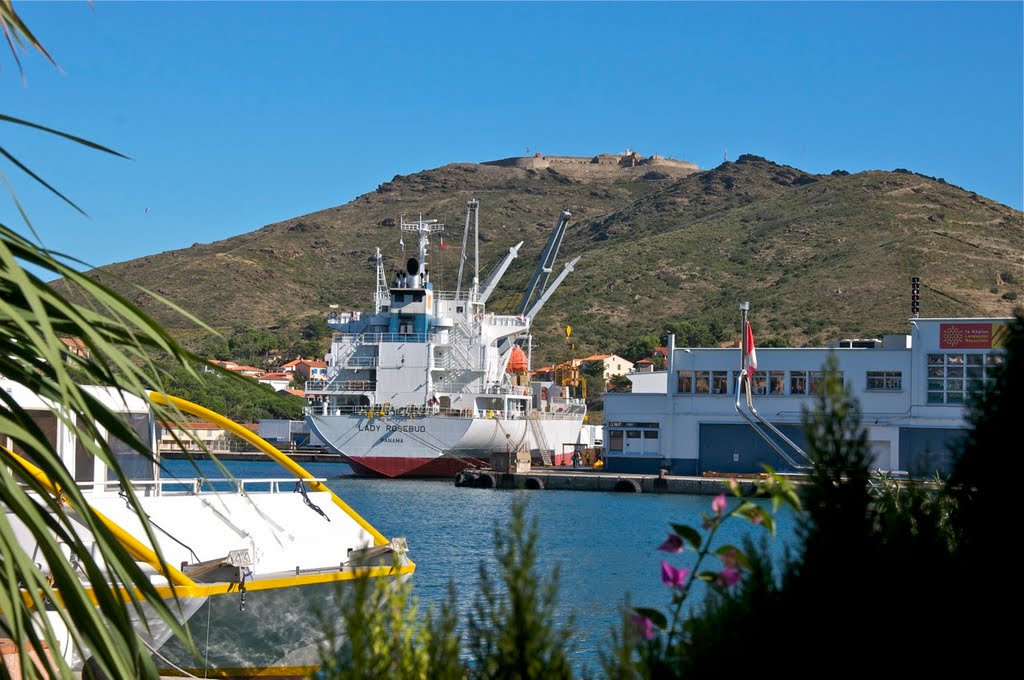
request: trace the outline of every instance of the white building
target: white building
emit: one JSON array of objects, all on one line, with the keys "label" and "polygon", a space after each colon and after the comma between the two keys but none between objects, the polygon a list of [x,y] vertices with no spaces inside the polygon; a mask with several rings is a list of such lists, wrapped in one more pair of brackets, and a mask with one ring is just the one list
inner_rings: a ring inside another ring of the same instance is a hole
[{"label": "white building", "polygon": [[[844,380],[858,403],[877,467],[929,477],[935,470],[949,472],[949,447],[967,432],[966,407],[968,396],[992,382],[992,370],[1004,361],[1010,318],[921,318],[911,320],[911,335],[891,335],[875,341],[841,341],[827,348],[757,348],[757,370],[752,382],[756,411],[801,447],[806,448],[801,418],[804,409],[814,409],[816,392],[828,354],[834,353]],[[762,463],[782,471],[794,470],[737,412],[735,391],[742,361],[739,348],[676,348],[670,336],[666,371],[632,373],[633,393],[607,393],[605,403],[606,469],[610,472],[656,473],[666,467],[672,475],[701,475],[708,472],[735,473],[762,473]]]},{"label": "white building", "polygon": [[625,375],[634,369],[634,364],[628,360],[615,354],[597,354],[580,360],[580,368],[585,369],[591,364],[599,361],[603,363],[603,373],[602,378],[606,381],[615,376]]}]

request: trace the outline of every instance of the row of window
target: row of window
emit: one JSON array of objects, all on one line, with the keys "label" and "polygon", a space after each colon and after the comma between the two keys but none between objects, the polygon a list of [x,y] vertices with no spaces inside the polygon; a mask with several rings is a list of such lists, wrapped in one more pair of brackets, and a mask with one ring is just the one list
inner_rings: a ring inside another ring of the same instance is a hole
[{"label": "row of window", "polygon": [[[927,404],[964,404],[970,394],[981,392],[993,383],[995,369],[1003,364],[1003,353],[934,353],[927,356]],[[756,371],[751,380],[751,390],[756,395],[815,395],[820,393],[824,377],[823,371],[791,370]],[[711,395],[733,394],[741,371],[681,370],[677,372],[677,389],[680,394]],[[864,390],[871,392],[899,392],[903,390],[902,371],[866,371]]]},{"label": "row of window", "polygon": [[927,404],[964,404],[970,394],[978,393],[991,386],[994,381],[994,370],[1003,364],[1004,355],[1000,353],[934,353],[927,356]]},{"label": "row of window", "polygon": [[[634,453],[658,453],[658,449],[659,429],[608,429],[608,452],[621,452],[628,451]],[[649,425],[656,428],[656,424]]]},{"label": "row of window", "polygon": [[[797,395],[820,394],[825,374],[821,371],[789,371],[787,380],[787,371],[756,371],[751,380],[751,388],[754,395]],[[721,395],[734,393],[730,385],[736,385],[741,371],[731,371],[731,381],[729,371],[711,371],[703,370],[693,371],[683,370],[678,372],[677,381],[678,392],[682,394],[704,394]],[[899,373],[895,372],[897,387],[881,388],[876,389],[900,389]],[[841,371],[840,380],[844,379]]]}]

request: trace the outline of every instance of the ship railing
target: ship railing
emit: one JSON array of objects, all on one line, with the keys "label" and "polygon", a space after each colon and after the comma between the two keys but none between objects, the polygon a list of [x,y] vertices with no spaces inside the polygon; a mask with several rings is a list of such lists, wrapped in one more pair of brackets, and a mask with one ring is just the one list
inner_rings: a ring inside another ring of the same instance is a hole
[{"label": "ship railing", "polygon": [[488,323],[494,326],[517,327],[521,328],[525,330],[529,327],[529,322],[522,314],[513,316],[488,314],[485,318]]},{"label": "ship railing", "polygon": [[446,367],[452,369],[457,368],[467,370],[476,370],[476,364],[471,355],[472,347],[469,343],[463,342],[454,342],[449,345],[451,351],[447,352],[447,358],[451,360],[451,365]]},{"label": "ship railing", "polygon": [[360,335],[360,341],[364,344],[370,344],[372,345],[384,343],[406,342],[421,343],[426,341],[426,334],[420,333],[369,333]]},{"label": "ship railing", "polygon": [[[327,482],[326,478],[220,478],[214,479],[197,477],[188,479],[182,478],[165,478],[144,480],[136,479],[130,482],[134,490],[141,496],[197,495],[230,493],[243,494],[261,493],[265,494],[292,493],[296,491],[296,484],[304,482]],[[118,485],[105,480],[91,483],[78,483],[84,491],[115,490]]]},{"label": "ship railing", "polygon": [[445,290],[446,291],[434,290],[434,296],[436,300],[459,301],[476,302],[478,295],[473,293],[472,291],[461,291],[457,293],[455,291]]},{"label": "ship railing", "polygon": [[462,394],[472,394],[476,392],[475,387],[477,380],[474,376],[464,379],[453,379],[449,380],[435,381],[434,386],[434,390],[438,392]]},{"label": "ship railing", "polygon": [[446,341],[445,335],[448,331],[427,334],[425,333],[369,333],[358,336],[358,341],[363,344],[375,345],[385,343],[397,343],[401,342],[418,343],[423,343],[428,341],[435,342]]},{"label": "ship railing", "polygon": [[332,381],[307,381],[305,384],[305,390],[306,394],[315,393],[356,392],[367,392],[375,390],[377,382],[368,380],[334,380]]},{"label": "ship railing", "polygon": [[537,418],[541,420],[577,420],[583,412],[577,410],[567,411],[563,409],[562,411],[533,411]]},{"label": "ship railing", "polygon": [[530,395],[532,392],[531,387],[502,385],[492,385],[487,387],[484,393],[490,395]]},{"label": "ship railing", "polygon": [[416,405],[396,406],[388,403],[371,405],[332,405],[325,403],[314,403],[306,406],[305,413],[309,415],[322,416],[356,415],[371,418],[406,418],[413,419],[426,416],[463,417],[473,417],[473,409],[442,408],[437,405]]},{"label": "ship railing", "polygon": [[376,368],[379,364],[379,357],[359,357],[349,356],[335,365],[345,368]]}]

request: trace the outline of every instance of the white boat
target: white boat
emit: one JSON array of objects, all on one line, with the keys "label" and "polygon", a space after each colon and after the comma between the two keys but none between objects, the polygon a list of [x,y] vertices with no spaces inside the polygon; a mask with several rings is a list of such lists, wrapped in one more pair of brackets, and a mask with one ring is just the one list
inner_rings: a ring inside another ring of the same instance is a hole
[{"label": "white boat", "polygon": [[[334,331],[325,379],[306,382],[306,418],[312,433],[325,445],[342,456],[356,474],[391,477],[412,476],[452,477],[465,468],[488,465],[492,454],[530,451],[533,458],[545,463],[557,463],[578,447],[593,446],[591,429],[582,427],[586,416],[583,382],[576,373],[550,381],[530,380],[531,322],[580,258],[570,261],[552,281],[554,262],[571,213],[563,210],[515,314],[496,314],[486,311],[487,301],[523,243],[513,246],[482,283],[479,279],[479,203],[474,199],[468,202],[455,290],[436,290],[431,282],[427,258],[430,239],[445,229],[437,220],[400,220],[403,249],[406,236],[417,240],[417,253],[388,284],[379,247],[376,256],[376,283],[373,312],[330,312],[327,323]],[[474,270],[463,288],[463,268],[469,262]]]},{"label": "white boat", "polygon": [[[133,505],[117,481],[110,480],[106,466],[79,446],[51,405],[19,384],[0,379],[0,386],[30,415],[49,438],[90,505],[149,576],[156,589],[188,629],[198,649],[198,659],[156,617],[144,622],[133,612],[136,628],[163,676],[304,678],[317,669],[326,634],[320,616],[329,612],[338,589],[362,572],[374,578],[405,579],[415,570],[403,538],[388,539],[303,468],[250,431],[195,404],[153,393],[151,399],[222,427],[243,438],[281,465],[281,475],[273,479],[163,479],[159,465],[113,438],[109,443],[131,479],[138,505]],[[84,387],[112,410],[123,414],[143,441],[149,441],[156,452],[156,427],[147,402],[100,387]],[[53,611],[49,619],[66,645],[58,651],[75,671],[82,669],[89,651],[74,646],[63,620]],[[5,509],[23,549],[47,572],[49,567],[39,555],[32,534]],[[59,493],[4,435],[0,441],[23,467],[55,495]],[[77,508],[68,507],[64,513],[77,522],[87,545],[94,545]],[[151,541],[139,518],[140,511],[149,517],[154,537]]]}]

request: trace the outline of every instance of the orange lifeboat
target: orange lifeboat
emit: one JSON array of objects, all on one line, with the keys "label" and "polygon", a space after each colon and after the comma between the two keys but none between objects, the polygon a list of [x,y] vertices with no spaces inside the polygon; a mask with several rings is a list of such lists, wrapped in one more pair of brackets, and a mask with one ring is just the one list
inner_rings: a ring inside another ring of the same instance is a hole
[{"label": "orange lifeboat", "polygon": [[527,357],[524,351],[519,346],[514,346],[511,352],[506,371],[509,373],[518,374],[526,373],[528,366]]}]

